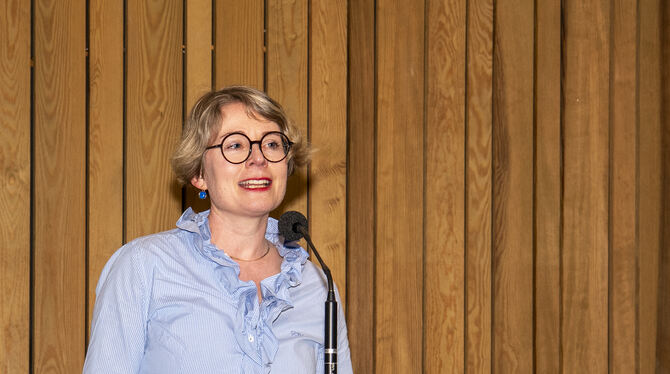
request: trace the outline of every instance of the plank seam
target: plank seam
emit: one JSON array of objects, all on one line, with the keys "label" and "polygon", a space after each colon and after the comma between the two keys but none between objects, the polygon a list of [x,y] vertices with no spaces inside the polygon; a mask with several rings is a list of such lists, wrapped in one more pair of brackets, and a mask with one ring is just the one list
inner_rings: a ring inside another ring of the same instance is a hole
[{"label": "plank seam", "polygon": [[[378,55],[379,51],[378,44],[378,7],[375,0],[373,15],[373,48],[374,52],[373,73],[373,91],[374,99],[373,126],[374,138],[373,145],[374,149],[373,158],[373,183],[374,187],[373,192],[373,258],[376,259],[377,248],[378,244],[377,236],[378,228],[378,169],[378,128],[379,116],[378,112],[379,106],[378,99],[379,93],[378,68],[379,62]],[[377,373],[377,349],[376,345],[378,320],[377,309],[377,303],[373,301],[373,324],[372,328],[374,341],[373,342],[374,347],[372,350],[372,365],[373,373]],[[377,264],[375,260],[373,268],[373,292],[372,299],[376,301],[377,291]]]},{"label": "plank seam", "polygon": [[[269,48],[268,39],[268,16],[269,12],[268,7],[268,0],[264,0],[263,5],[263,68],[263,89],[266,93],[268,89],[268,46]],[[310,66],[308,60],[308,66]],[[309,76],[308,81],[309,83]],[[309,49],[309,43],[308,46]]]},{"label": "plank seam", "polygon": [[490,332],[490,354],[489,361],[491,374],[495,374],[495,277],[495,247],[494,243],[495,233],[494,225],[495,221],[495,159],[495,120],[496,116],[495,112],[496,106],[495,98],[496,86],[495,70],[496,52],[496,18],[497,2],[493,0],[492,9],[492,39],[491,82],[491,135],[491,165],[490,176],[491,180],[490,189],[490,235],[489,252],[490,260],[490,321],[491,327]]},{"label": "plank seam", "polygon": [[122,244],[125,244],[127,240],[127,156],[127,124],[128,120],[127,111],[127,105],[128,63],[128,0],[124,0],[123,3],[123,83],[123,95],[122,102],[123,109],[122,120],[123,124],[122,137],[122,153],[123,157],[122,170],[122,197],[123,201],[122,206]]},{"label": "plank seam", "polygon": [[35,346],[35,280],[35,196],[35,127],[35,32],[35,0],[31,0],[30,9],[30,20],[31,24],[30,31],[30,53],[31,57],[30,78],[30,183],[30,216],[29,241],[30,255],[29,318],[29,373],[34,374]]},{"label": "plank seam", "polygon": [[467,374],[468,336],[468,295],[467,288],[468,270],[468,225],[469,215],[468,202],[469,196],[468,175],[469,165],[468,161],[469,137],[469,113],[468,109],[469,101],[469,87],[468,83],[469,65],[469,44],[470,12],[469,1],[465,1],[465,52],[464,75],[465,80],[464,89],[464,163],[464,188],[463,195],[465,204],[464,209],[464,223],[463,228],[464,248],[463,291],[463,311],[464,309],[463,318],[464,327],[463,340],[463,373]]},{"label": "plank seam", "polygon": [[211,52],[210,77],[210,89],[218,89],[216,82],[216,38],[216,29],[217,25],[216,18],[216,0],[211,0],[211,30],[211,41],[210,48]]},{"label": "plank seam", "polygon": [[424,51],[423,56],[423,78],[422,82],[423,88],[422,117],[422,145],[423,149],[422,156],[422,213],[421,237],[422,243],[422,272],[421,277],[422,281],[421,308],[421,329],[422,333],[421,346],[421,371],[424,372],[426,365],[425,345],[426,327],[426,232],[426,184],[427,146],[426,132],[427,130],[427,110],[426,99],[428,96],[428,84],[430,72],[428,68],[428,30],[429,26],[428,13],[430,1],[424,0],[423,29],[423,47]]},{"label": "plank seam", "polygon": [[[182,131],[185,121],[186,109],[188,97],[187,88],[189,76],[187,73],[187,67],[188,61],[187,56],[188,46],[187,44],[188,24],[187,20],[188,14],[187,0],[182,0],[182,81],[181,79],[182,87],[181,113]],[[181,186],[181,212],[185,211],[187,203],[187,184]]]},{"label": "plank seam", "polygon": [[608,70],[608,115],[607,122],[608,134],[608,139],[607,196],[607,236],[608,240],[607,247],[608,266],[607,273],[608,282],[607,287],[607,360],[608,372],[611,373],[613,369],[613,344],[612,340],[614,324],[612,305],[611,301],[614,292],[612,285],[614,280],[613,235],[613,184],[614,154],[613,156],[614,128],[613,121],[614,107],[613,103],[614,97],[614,77],[615,69],[614,56],[615,10],[615,1],[610,1],[609,11]]},{"label": "plank seam", "polygon": [[565,144],[564,131],[565,123],[564,119],[565,113],[565,61],[566,57],[565,52],[566,31],[565,24],[565,10],[563,1],[560,0],[560,69],[559,118],[559,135],[560,139],[559,152],[559,181],[560,185],[559,196],[559,249],[559,300],[558,304],[559,310],[558,346],[559,350],[558,355],[558,372],[563,374],[563,315],[564,311],[563,304],[563,292],[564,274],[563,270],[564,266],[563,261],[564,235],[564,195],[565,181],[564,177],[565,149]]},{"label": "plank seam", "polygon": [[536,337],[537,331],[537,253],[537,172],[537,98],[538,94],[537,90],[538,48],[538,23],[537,0],[533,0],[533,83],[532,92],[533,96],[532,105],[533,130],[532,139],[532,202],[532,229],[531,233],[532,237],[532,302],[532,334],[531,338],[532,356],[532,371],[536,373],[537,361],[537,341]]},{"label": "plank seam", "polygon": [[641,38],[640,15],[640,1],[636,0],[636,14],[635,18],[636,24],[635,74],[635,106],[636,110],[635,121],[635,216],[635,237],[634,241],[635,261],[635,354],[635,369],[636,373],[640,373],[640,229],[639,225],[640,219],[640,214],[639,210],[640,206],[640,118],[641,114],[640,110],[641,106],[640,99],[640,45]]},{"label": "plank seam", "polygon": [[90,283],[89,277],[90,275],[90,198],[90,108],[90,87],[91,83],[90,74],[90,0],[86,0],[85,8],[85,48],[86,52],[85,57],[85,78],[86,82],[85,91],[85,205],[85,211],[84,274],[84,310],[84,353],[86,353],[88,344],[88,335],[89,325],[88,314],[90,299],[89,295]]},{"label": "plank seam", "polygon": [[[344,136],[345,142],[345,165],[344,176],[345,180],[344,187],[344,197],[345,201],[344,208],[344,277],[345,280],[344,289],[345,294],[344,299],[347,306],[351,300],[349,285],[349,255],[351,242],[349,239],[349,213],[350,215],[349,205],[350,201],[349,188],[351,158],[349,153],[350,149],[350,116],[351,105],[349,94],[349,85],[351,82],[350,70],[351,64],[351,59],[349,51],[351,30],[351,25],[349,18],[351,3],[347,1],[346,27],[347,33],[345,49],[347,53],[346,60],[347,68],[345,87],[346,102],[345,113],[345,132]],[[350,308],[344,310],[344,319],[349,320],[350,314],[349,312]]]}]

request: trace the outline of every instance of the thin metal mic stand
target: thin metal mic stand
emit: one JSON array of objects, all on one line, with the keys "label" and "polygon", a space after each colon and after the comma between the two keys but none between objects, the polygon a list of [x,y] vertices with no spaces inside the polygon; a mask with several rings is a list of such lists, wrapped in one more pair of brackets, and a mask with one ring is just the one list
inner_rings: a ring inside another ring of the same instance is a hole
[{"label": "thin metal mic stand", "polygon": [[297,223],[292,228],[303,235],[310,248],[312,249],[326,276],[328,285],[328,294],[325,303],[325,312],[324,351],[324,374],[337,374],[337,300],[336,302],[332,276],[330,270],[325,264],[315,247],[304,225]]}]

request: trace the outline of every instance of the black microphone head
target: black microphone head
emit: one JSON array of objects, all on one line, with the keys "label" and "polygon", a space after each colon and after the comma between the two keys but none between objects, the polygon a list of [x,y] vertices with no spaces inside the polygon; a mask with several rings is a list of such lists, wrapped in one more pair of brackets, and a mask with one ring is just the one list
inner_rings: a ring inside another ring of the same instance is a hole
[{"label": "black microphone head", "polygon": [[285,242],[291,242],[296,241],[302,238],[303,234],[297,230],[297,226],[303,226],[306,231],[308,226],[307,220],[305,216],[299,212],[295,211],[287,211],[281,215],[278,224],[278,228],[280,233],[284,238]]}]

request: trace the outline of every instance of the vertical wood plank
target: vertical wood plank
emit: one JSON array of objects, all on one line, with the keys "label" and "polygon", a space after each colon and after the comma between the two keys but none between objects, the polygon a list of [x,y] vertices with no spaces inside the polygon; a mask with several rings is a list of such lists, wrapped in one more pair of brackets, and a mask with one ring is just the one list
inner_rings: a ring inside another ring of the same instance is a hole
[{"label": "vertical wood plank", "polygon": [[231,85],[245,85],[260,89],[264,89],[264,0],[241,1],[237,0],[216,0],[215,5],[215,75],[216,89]]},{"label": "vertical wood plank", "polygon": [[466,127],[467,131],[466,178],[466,292],[467,308],[465,328],[466,332],[466,373],[490,373],[492,365],[491,338],[492,319],[491,260],[491,239],[492,146],[492,115],[493,1],[469,2],[468,11],[467,52]]},{"label": "vertical wood plank", "polygon": [[494,108],[493,157],[493,201],[494,293],[493,328],[494,372],[523,372],[528,373],[533,371],[533,324],[528,322],[533,320],[533,179],[533,148],[534,124],[533,99],[534,59],[534,1],[522,2],[498,2],[495,9],[494,54],[493,74],[494,78],[493,104]]},{"label": "vertical wood plank", "polygon": [[0,259],[0,292],[3,296],[0,305],[0,372],[9,374],[29,372],[30,306],[30,201],[31,191],[30,181],[31,149],[30,145],[31,75],[30,71],[31,57],[31,7],[29,2],[14,0],[0,3],[0,98],[0,127],[4,133],[0,140],[0,241],[3,247]]},{"label": "vertical wood plank", "polygon": [[662,2],[660,13],[662,29],[660,30],[661,36],[661,48],[662,76],[661,80],[662,94],[662,112],[661,116],[662,146],[663,187],[662,194],[663,198],[662,207],[662,242],[659,266],[659,276],[658,323],[656,352],[657,364],[656,368],[657,372],[670,371],[670,251],[669,247],[670,239],[670,4]]},{"label": "vertical wood plank", "polygon": [[377,104],[377,188],[376,235],[378,243],[376,270],[376,371],[380,373],[422,372],[422,346],[423,232],[423,146],[424,76],[423,72],[424,50],[424,9],[422,3],[386,1],[377,2],[378,83]]},{"label": "vertical wood plank", "polygon": [[426,126],[425,187],[425,252],[424,313],[424,373],[455,373],[464,371],[464,332],[465,284],[464,279],[465,201],[465,66],[466,2],[428,1],[428,15],[427,68]]},{"label": "vertical wood plank", "polygon": [[374,373],[374,303],[360,300],[374,300],[375,218],[375,151],[376,147],[375,128],[375,4],[371,1],[349,1],[349,86],[348,97],[349,119],[348,131],[347,224],[347,323],[354,373]]},{"label": "vertical wood plank", "polygon": [[175,180],[169,164],[169,158],[181,134],[182,110],[182,2],[156,3],[144,0],[128,1],[127,28],[128,37],[127,58],[127,80],[126,191],[126,241],[140,236],[173,228],[181,210],[181,191]]},{"label": "vertical wood plank", "polygon": [[69,373],[80,371],[83,364],[85,344],[85,282],[86,178],[85,173],[86,151],[86,3],[82,0],[55,2],[39,0],[35,2],[34,33],[35,70],[34,75],[34,199],[33,217],[34,230],[34,301],[33,369],[35,373],[49,372]]},{"label": "vertical wood plank", "polygon": [[563,207],[564,211],[562,268],[563,290],[563,316],[562,367],[565,372],[605,373],[608,369],[608,301],[608,243],[609,87],[610,5],[608,1],[595,1],[586,3],[570,2],[564,4],[564,106],[564,194]]},{"label": "vertical wood plank", "polygon": [[[185,107],[184,116],[187,116],[196,101],[205,93],[212,89],[212,53],[213,49],[212,40],[212,0],[192,0],[186,2],[185,16],[186,20],[185,30],[186,44],[185,71]],[[197,197],[198,191],[189,184],[185,189],[185,196],[184,207],[191,207],[196,211],[201,211],[209,209],[209,199],[202,200]]]},{"label": "vertical wood plank", "polygon": [[312,158],[310,178],[310,201],[309,210],[311,233],[315,241],[323,248],[321,254],[331,270],[341,298],[343,306],[346,300],[346,219],[347,115],[347,1],[332,2],[314,1],[311,4],[311,34],[310,54],[312,61],[310,68],[310,123],[315,125],[310,128],[310,141],[320,149]]},{"label": "vertical wood plank", "polygon": [[539,0],[536,6],[536,26],[535,59],[536,63],[535,94],[536,119],[535,214],[535,240],[536,246],[535,269],[535,369],[537,373],[560,374],[560,272],[561,178],[561,25],[561,2],[557,0]]},{"label": "vertical wood plank", "polygon": [[124,79],[123,62],[124,39],[124,15],[122,3],[93,0],[89,6],[89,106],[89,138],[88,195],[89,199],[88,214],[88,290],[87,321],[91,321],[95,297],[95,290],[100,273],[114,251],[123,244],[123,149]]},{"label": "vertical wood plank", "polygon": [[638,347],[637,308],[639,303],[637,278],[638,258],[637,218],[638,210],[637,201],[638,145],[637,70],[637,2],[615,0],[612,5],[612,48],[611,125],[611,131],[610,226],[611,265],[610,274],[610,324],[609,328],[610,360],[609,368],[611,373],[634,373],[639,369],[637,351]]},{"label": "vertical wood plank", "polygon": [[656,350],[657,340],[659,281],[659,259],[662,246],[661,242],[662,204],[663,200],[662,179],[663,175],[662,158],[662,144],[663,134],[661,125],[662,99],[660,17],[661,12],[659,0],[640,0],[639,5],[639,71],[637,100],[639,107],[639,178],[637,184],[639,198],[638,217],[639,235],[638,239],[639,265],[639,373],[654,373],[656,369]]},{"label": "vertical wood plank", "polygon": [[[285,0],[268,0],[267,31],[267,91],[269,95],[280,103],[289,117],[301,131],[304,139],[309,139],[308,120],[308,75],[309,71],[308,60],[308,0],[289,1]],[[283,202],[271,215],[278,218],[284,211],[297,210],[307,214],[308,200],[308,171],[307,167],[296,168],[293,175],[289,177],[285,198]]]}]

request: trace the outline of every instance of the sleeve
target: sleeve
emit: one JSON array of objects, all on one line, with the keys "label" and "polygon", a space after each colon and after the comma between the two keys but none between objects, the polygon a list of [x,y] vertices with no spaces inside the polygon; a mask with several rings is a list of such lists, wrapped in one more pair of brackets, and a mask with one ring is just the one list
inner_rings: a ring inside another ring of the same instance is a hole
[{"label": "sleeve", "polygon": [[91,327],[91,334],[83,370],[84,374],[117,373],[138,373],[144,352],[146,323],[148,312],[148,301],[147,282],[143,268],[144,263],[140,258],[142,253],[139,248],[134,248],[128,245],[118,250],[111,258],[105,266],[102,272],[96,288],[96,298]]}]

